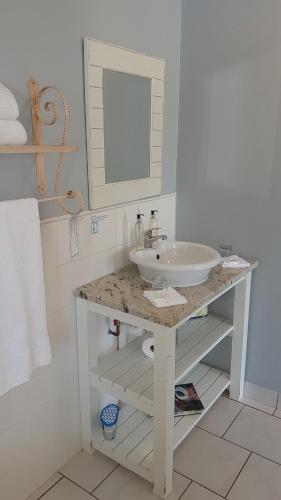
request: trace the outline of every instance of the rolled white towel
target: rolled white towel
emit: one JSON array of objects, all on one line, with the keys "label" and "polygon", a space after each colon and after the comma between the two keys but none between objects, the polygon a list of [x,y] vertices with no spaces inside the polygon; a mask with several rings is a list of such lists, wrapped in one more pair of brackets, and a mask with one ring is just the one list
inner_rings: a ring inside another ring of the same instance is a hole
[{"label": "rolled white towel", "polygon": [[19,115],[19,110],[17,102],[14,95],[13,94],[9,89],[2,84],[0,82],[0,119],[11,120],[17,120],[17,119]]},{"label": "rolled white towel", "polygon": [[24,145],[27,141],[27,137],[26,130],[20,122],[16,120],[0,120],[0,145]]}]

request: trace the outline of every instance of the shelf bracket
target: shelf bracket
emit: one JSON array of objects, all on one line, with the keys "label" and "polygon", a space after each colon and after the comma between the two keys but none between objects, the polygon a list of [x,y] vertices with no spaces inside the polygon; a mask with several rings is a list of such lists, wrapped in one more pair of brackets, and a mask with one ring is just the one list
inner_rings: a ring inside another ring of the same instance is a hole
[{"label": "shelf bracket", "polygon": [[[39,89],[38,82],[34,79],[30,79],[28,83],[30,97],[32,118],[33,132],[33,142],[36,146],[41,144],[42,131],[42,127],[38,110],[40,104],[39,101]],[[46,183],[45,166],[45,162],[44,153],[36,153],[35,157],[36,165],[36,169],[38,184],[38,192],[43,193],[46,191]]]},{"label": "shelf bracket", "polygon": [[[44,94],[54,90],[63,109],[63,130],[60,144],[57,146],[59,155],[57,163],[55,178],[55,192],[58,203],[63,210],[65,214],[78,215],[83,209],[83,196],[79,191],[69,191],[66,196],[61,196],[61,177],[64,158],[64,153],[67,152],[67,137],[69,125],[69,109],[68,104],[64,95],[59,89],[54,86],[46,86],[40,87],[37,81],[32,77],[28,83],[30,96],[33,132],[33,144],[36,146],[42,146],[42,125],[53,125],[57,122],[58,116],[58,111],[56,103],[52,100],[47,100],[43,101]],[[46,193],[45,151],[40,151],[35,152],[37,180],[37,188],[39,193]],[[73,212],[66,208],[62,200],[65,198],[76,198],[79,203],[79,211]],[[71,196],[68,195],[71,192]]]}]

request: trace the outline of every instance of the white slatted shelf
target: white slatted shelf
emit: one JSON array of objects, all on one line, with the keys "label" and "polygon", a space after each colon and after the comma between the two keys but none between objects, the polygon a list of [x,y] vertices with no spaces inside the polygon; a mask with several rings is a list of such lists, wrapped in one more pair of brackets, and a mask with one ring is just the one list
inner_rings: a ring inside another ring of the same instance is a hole
[{"label": "white slatted shelf", "polygon": [[[101,429],[99,427],[93,434],[93,447],[151,482],[153,481],[152,475],[153,463],[153,418],[140,411],[125,405],[125,407],[121,410],[116,437],[113,441],[104,441]],[[224,372],[199,363],[183,380],[185,382],[192,382],[195,386],[204,406],[204,411],[200,414],[184,416],[185,417],[175,417],[174,422],[174,450],[178,446],[210,408],[212,405],[230,384],[229,376]]]},{"label": "white slatted shelf", "polygon": [[[140,337],[128,344],[116,353],[111,353],[104,358],[99,364],[90,371],[90,382],[93,387],[106,392],[132,405],[136,408],[153,416],[153,361],[145,356],[142,351],[141,347],[144,337]],[[221,317],[210,314],[208,317],[188,321],[186,326],[178,331],[178,340],[176,348],[176,375],[175,384],[179,381],[193,369],[204,357],[212,349],[224,338],[232,332],[233,326],[227,321]]]}]

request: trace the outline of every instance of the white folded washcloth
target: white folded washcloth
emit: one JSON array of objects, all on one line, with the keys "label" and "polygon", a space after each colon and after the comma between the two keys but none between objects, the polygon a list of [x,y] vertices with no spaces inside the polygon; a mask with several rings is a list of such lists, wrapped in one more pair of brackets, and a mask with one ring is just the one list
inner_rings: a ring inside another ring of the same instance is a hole
[{"label": "white folded washcloth", "polygon": [[224,257],[223,259],[221,263],[221,264],[223,268],[242,268],[249,267],[251,264],[242,258],[236,255],[230,255],[232,256]]},{"label": "white folded washcloth", "polygon": [[11,120],[17,120],[17,119],[19,115],[19,110],[17,102],[14,95],[13,94],[9,89],[2,84],[0,82],[0,119]]},{"label": "white folded washcloth", "polygon": [[186,304],[187,302],[186,298],[184,297],[171,287],[161,290],[154,290],[144,291],[143,296],[156,307],[159,308],[177,305]]},{"label": "white folded washcloth", "polygon": [[0,145],[24,145],[27,141],[27,135],[24,127],[19,121],[15,120],[8,120],[0,119]]}]

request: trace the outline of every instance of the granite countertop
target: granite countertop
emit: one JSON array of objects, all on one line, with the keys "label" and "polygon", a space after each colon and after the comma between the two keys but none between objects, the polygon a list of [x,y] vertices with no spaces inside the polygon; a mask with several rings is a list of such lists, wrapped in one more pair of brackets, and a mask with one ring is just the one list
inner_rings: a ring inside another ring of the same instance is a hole
[{"label": "granite countertop", "polygon": [[254,269],[258,266],[258,261],[248,259],[251,264],[249,268],[231,269],[224,269],[219,265],[212,269],[208,279],[205,283],[195,286],[177,289],[187,300],[187,304],[174,306],[163,308],[156,308],[143,297],[143,291],[152,287],[148,284],[141,279],[136,264],[129,265],[117,271],[77,288],[74,292],[75,295],[83,299],[103,305],[153,322],[164,326],[173,327],[224,290],[236,282],[250,271]]}]

